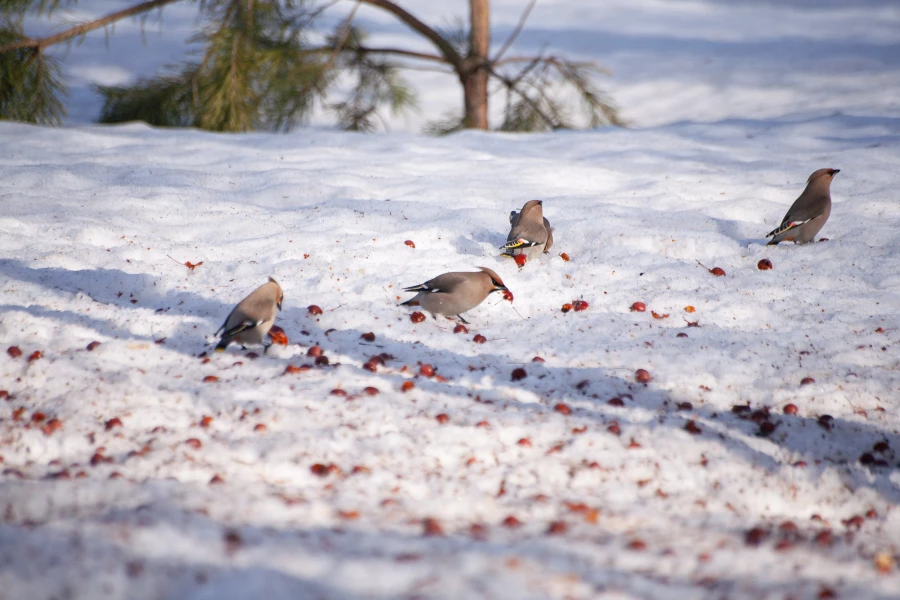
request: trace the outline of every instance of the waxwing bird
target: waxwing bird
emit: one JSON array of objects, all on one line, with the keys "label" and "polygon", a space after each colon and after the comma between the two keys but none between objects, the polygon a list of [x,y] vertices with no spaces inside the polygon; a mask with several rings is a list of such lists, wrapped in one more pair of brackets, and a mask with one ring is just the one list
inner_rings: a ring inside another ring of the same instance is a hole
[{"label": "waxwing bird", "polygon": [[508,235],[506,244],[500,247],[506,255],[515,256],[521,254],[525,254],[528,260],[538,257],[542,253],[547,253],[553,244],[552,229],[548,220],[543,217],[541,200],[529,200],[519,212],[514,211],[510,212],[510,221],[511,229]]},{"label": "waxwing bird", "polygon": [[830,185],[834,176],[841,171],[838,169],[824,168],[816,171],[811,174],[804,190],[787,212],[780,226],[766,235],[773,238],[767,245],[776,245],[783,241],[792,241],[797,244],[804,244],[814,241],[816,235],[824,225],[830,216],[831,206]]},{"label": "waxwing bird", "polygon": [[268,282],[258,288],[240,302],[230,313],[221,327],[216,333],[222,332],[221,340],[215,348],[216,352],[223,352],[232,341],[242,345],[251,344],[263,344],[268,349],[269,344],[265,344],[266,336],[274,323],[278,311],[282,309],[283,293],[278,283],[271,276]]},{"label": "waxwing bird", "polygon": [[422,284],[403,289],[408,292],[418,292],[413,298],[400,304],[406,306],[420,306],[431,313],[444,315],[450,317],[456,316],[463,324],[468,322],[460,315],[479,305],[492,293],[498,291],[509,291],[501,279],[492,269],[481,267],[479,272],[451,272],[440,275]]}]

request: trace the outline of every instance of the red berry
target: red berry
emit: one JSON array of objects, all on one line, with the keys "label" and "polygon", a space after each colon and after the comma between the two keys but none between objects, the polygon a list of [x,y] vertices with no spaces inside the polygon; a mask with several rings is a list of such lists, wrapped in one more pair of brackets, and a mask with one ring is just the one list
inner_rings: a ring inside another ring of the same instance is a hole
[{"label": "red berry", "polygon": [[633,312],[645,312],[646,310],[646,305],[642,302],[634,302],[631,307],[630,310]]}]

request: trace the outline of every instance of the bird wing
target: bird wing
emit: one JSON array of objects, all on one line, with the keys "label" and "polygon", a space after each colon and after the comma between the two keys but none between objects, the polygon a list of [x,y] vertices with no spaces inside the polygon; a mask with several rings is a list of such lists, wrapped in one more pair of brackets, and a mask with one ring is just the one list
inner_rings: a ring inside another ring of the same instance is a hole
[{"label": "bird wing", "polygon": [[248,329],[251,329],[260,325],[264,322],[261,320],[256,321],[248,319],[240,322],[223,333],[221,337],[233,337]]},{"label": "bird wing", "polygon": [[499,248],[505,250],[525,247],[530,247],[545,244],[548,238],[548,230],[545,226],[543,220],[536,222],[520,218],[512,228],[507,239],[507,243]]},{"label": "bird wing", "polygon": [[452,272],[443,274],[421,284],[404,289],[404,291],[411,292],[428,292],[432,293],[441,292],[451,292],[460,284],[465,281],[465,273]]}]

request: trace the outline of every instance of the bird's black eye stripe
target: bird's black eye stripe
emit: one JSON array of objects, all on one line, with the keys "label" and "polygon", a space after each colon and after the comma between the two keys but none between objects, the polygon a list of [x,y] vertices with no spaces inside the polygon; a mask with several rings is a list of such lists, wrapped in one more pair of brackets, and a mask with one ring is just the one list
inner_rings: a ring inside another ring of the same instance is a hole
[{"label": "bird's black eye stripe", "polygon": [[496,287],[504,287],[504,284],[493,278],[492,279],[492,284]]}]

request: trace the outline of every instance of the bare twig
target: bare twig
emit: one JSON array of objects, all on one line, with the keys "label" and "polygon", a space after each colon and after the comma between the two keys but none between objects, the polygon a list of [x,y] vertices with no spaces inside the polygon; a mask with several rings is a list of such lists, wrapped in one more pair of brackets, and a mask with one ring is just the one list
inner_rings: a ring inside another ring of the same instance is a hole
[{"label": "bare twig", "polygon": [[343,48],[350,34],[352,22],[361,3],[361,0],[357,0],[352,10],[345,20],[344,24],[342,26],[341,36],[321,71],[325,72],[333,65],[337,57]]},{"label": "bare twig", "polygon": [[516,27],[504,44],[497,53],[491,62],[496,64],[517,38],[537,1],[538,0],[531,0],[522,15]]}]

